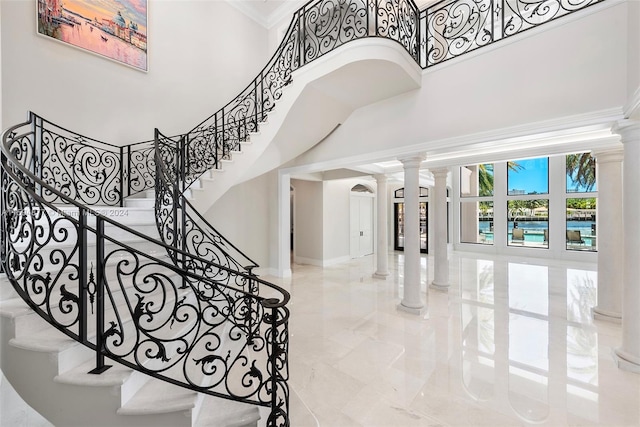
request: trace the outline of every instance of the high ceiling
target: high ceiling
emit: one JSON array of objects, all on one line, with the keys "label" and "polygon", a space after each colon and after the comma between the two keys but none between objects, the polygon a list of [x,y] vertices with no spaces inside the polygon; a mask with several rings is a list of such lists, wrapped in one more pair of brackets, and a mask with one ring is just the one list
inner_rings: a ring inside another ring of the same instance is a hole
[{"label": "high ceiling", "polygon": [[[310,0],[225,0],[230,4],[266,28],[271,28],[283,19],[292,15],[296,10]],[[363,165],[350,171],[351,173],[368,175],[369,174],[382,173],[389,174],[392,178],[396,178],[401,181],[403,172],[402,165],[398,160],[389,160],[391,161]],[[421,185],[432,185],[433,181],[430,173],[423,171],[420,177]],[[420,9],[439,0],[414,0]],[[317,174],[303,177],[302,179],[326,179]]]}]

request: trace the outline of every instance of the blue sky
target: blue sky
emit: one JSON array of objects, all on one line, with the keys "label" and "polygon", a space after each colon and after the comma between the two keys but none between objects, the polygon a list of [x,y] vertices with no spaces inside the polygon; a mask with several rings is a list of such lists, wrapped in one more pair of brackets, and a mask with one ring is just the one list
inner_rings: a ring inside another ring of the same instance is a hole
[{"label": "blue sky", "polygon": [[[567,175],[566,179],[567,187],[567,191],[576,192],[587,192],[587,190],[586,186],[577,184],[576,182],[572,180],[568,174]],[[597,191],[597,185],[594,185],[592,189],[589,191]]]},{"label": "blue sky", "polygon": [[522,168],[517,171],[508,170],[508,191],[517,190],[524,190],[524,194],[531,194],[535,192],[541,194],[548,193],[548,158],[536,158],[538,159],[516,160],[512,162],[519,164]]}]

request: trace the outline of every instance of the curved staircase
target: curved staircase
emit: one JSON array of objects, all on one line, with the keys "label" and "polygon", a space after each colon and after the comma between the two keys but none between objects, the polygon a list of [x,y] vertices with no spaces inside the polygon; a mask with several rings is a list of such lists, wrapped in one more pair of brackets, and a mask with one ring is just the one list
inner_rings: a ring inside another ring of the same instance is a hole
[{"label": "curved staircase", "polygon": [[[586,0],[556,9],[537,7],[546,2],[520,2],[445,0],[420,11],[411,0],[313,0],[295,12],[286,36],[268,64],[238,97],[185,134],[167,137],[157,130],[155,140],[123,146],[115,146],[74,133],[31,113],[28,120],[5,131],[2,141],[2,267],[7,276],[0,281],[1,368],[19,395],[55,426],[286,426],[290,425],[288,374],[288,292],[255,276],[256,264],[201,216],[232,186],[283,165],[319,142],[358,107],[420,87],[422,70],[600,1]],[[467,19],[459,19],[458,11],[465,9]]]},{"label": "curved staircase", "polygon": [[[99,375],[88,373],[95,367],[95,354],[88,348],[58,331],[33,311],[15,291],[4,276],[0,282],[3,292],[0,296],[1,350],[0,358],[2,370],[14,387],[29,404],[56,426],[112,426],[116,425],[137,426],[256,426],[261,414],[256,406],[208,396],[173,385],[118,364]],[[100,209],[106,216],[117,218],[119,222],[151,236],[158,236],[154,211],[155,197],[139,197],[126,200],[125,207],[112,207]],[[120,229],[112,226],[105,228],[105,233],[118,236],[118,241],[145,250],[145,240],[128,236]],[[59,406],[60,401],[70,403],[68,408]],[[166,253],[158,253],[159,257],[169,258]]]}]

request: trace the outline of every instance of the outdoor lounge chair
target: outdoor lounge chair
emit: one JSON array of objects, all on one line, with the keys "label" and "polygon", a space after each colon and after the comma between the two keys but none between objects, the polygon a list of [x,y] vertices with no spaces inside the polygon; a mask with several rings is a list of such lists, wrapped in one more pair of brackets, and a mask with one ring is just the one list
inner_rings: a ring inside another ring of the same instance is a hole
[{"label": "outdoor lounge chair", "polygon": [[512,231],[512,237],[511,241],[514,242],[524,242],[524,230],[522,229],[515,229],[515,227]]},{"label": "outdoor lounge chair", "polygon": [[578,230],[567,230],[566,232],[566,236],[567,244],[585,244],[585,242],[581,237],[581,232]]}]

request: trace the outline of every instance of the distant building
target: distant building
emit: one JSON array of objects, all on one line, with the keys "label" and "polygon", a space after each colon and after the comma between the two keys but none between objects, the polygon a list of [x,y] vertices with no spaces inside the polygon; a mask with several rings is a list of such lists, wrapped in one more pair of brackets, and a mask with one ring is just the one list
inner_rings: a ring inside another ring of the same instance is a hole
[{"label": "distant building", "polygon": [[59,18],[62,13],[62,0],[38,0],[38,12],[40,19],[44,22],[53,22],[54,18]]}]

